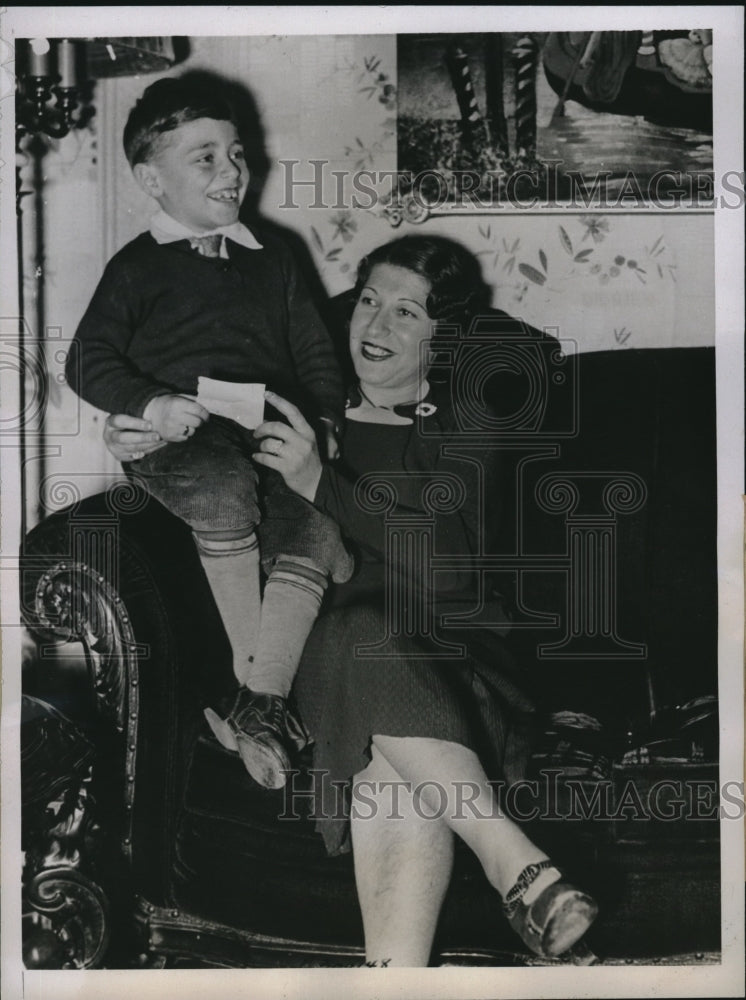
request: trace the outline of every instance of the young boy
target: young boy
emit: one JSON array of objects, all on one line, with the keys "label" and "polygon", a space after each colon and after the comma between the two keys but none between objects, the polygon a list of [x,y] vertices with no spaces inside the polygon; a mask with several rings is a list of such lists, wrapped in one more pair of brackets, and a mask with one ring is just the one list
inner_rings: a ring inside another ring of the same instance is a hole
[{"label": "young boy", "polygon": [[[251,431],[224,417],[212,416],[194,399],[200,375],[238,383],[261,383],[294,403],[331,438],[340,431],[344,402],[343,385],[330,340],[283,246],[258,242],[237,216],[250,179],[232,110],[214,91],[180,79],[162,79],[148,88],[131,112],[124,131],[124,147],[136,181],[161,206],[149,228],[112,257],[77,330],[78,351],[71,354],[66,373],[72,389],[97,408],[145,418],[166,444],[124,467],[144,482],[150,493],[192,528],[203,566],[233,649],[234,671],[241,687],[227,723],[207,709],[208,720],[224,746],[239,751],[250,775],[267,787],[282,787],[289,764],[286,746],[303,747],[308,737],[285,703],[304,645],[317,614],[329,576],[338,582],[349,578],[353,566],[335,523],[286,487],[277,472],[257,469],[250,456],[257,446]],[[268,575],[259,617],[259,548]],[[258,483],[263,503],[263,518],[256,495]]]}]

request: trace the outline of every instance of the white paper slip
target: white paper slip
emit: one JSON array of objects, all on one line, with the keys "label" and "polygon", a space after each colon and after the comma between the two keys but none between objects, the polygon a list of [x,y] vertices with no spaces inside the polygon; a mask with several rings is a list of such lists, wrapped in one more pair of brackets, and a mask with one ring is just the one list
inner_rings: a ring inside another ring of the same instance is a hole
[{"label": "white paper slip", "polygon": [[264,414],[264,399],[265,385],[258,383],[232,383],[199,376],[197,401],[213,414],[229,418],[248,429],[254,429],[262,422]]}]

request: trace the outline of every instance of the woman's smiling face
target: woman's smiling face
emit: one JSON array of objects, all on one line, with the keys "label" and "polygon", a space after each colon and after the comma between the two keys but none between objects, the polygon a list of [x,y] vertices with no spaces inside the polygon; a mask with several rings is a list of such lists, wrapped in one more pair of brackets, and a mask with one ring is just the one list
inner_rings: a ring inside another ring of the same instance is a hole
[{"label": "woman's smiling face", "polygon": [[431,286],[426,279],[406,268],[386,263],[374,265],[361,292],[352,316],[350,326],[350,349],[355,370],[363,386],[402,391],[402,402],[412,399],[426,373],[421,366],[421,344],[432,337],[432,321],[428,315],[426,305]]}]

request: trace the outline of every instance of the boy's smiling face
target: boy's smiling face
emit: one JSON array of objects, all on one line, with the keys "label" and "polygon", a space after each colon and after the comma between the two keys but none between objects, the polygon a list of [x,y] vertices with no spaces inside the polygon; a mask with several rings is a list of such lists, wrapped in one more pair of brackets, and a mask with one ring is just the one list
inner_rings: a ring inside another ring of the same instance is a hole
[{"label": "boy's smiling face", "polygon": [[232,122],[208,118],[199,118],[180,125],[172,131],[164,134],[160,147],[148,162],[135,165],[135,177],[142,188],[157,200],[162,209],[197,235],[237,221],[240,206],[248,186],[249,173],[237,131]]}]

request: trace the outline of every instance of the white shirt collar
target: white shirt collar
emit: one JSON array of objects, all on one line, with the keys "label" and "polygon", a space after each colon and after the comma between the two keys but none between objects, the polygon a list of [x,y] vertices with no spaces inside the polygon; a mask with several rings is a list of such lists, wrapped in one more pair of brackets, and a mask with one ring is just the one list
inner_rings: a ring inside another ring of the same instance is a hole
[{"label": "white shirt collar", "polygon": [[[159,210],[152,218],[150,224],[150,233],[158,244],[165,244],[194,237],[196,234],[163,210]],[[218,233],[249,249],[262,250],[262,246],[247,227],[240,222],[236,222],[230,225],[215,228],[210,233]],[[220,251],[221,257],[227,257],[227,249],[223,241]],[[210,235],[207,232],[198,235]]]}]

